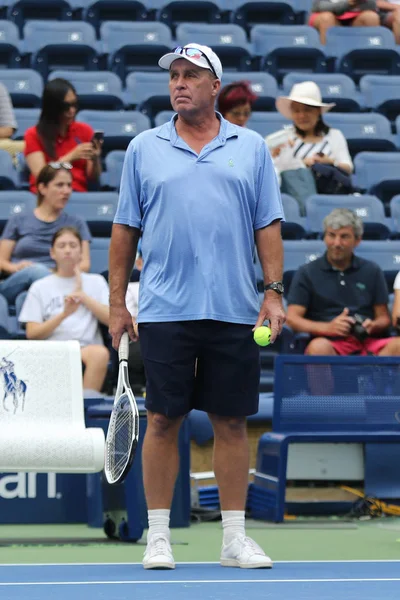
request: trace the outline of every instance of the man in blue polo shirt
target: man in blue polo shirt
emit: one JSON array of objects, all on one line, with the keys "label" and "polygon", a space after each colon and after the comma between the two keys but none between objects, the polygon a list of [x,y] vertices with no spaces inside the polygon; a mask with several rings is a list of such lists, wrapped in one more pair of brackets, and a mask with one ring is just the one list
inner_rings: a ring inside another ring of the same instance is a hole
[{"label": "man in blue polo shirt", "polygon": [[296,274],[291,285],[288,300],[287,324],[296,331],[309,333],[313,338],[306,348],[306,355],[362,355],[373,354],[383,356],[400,356],[400,337],[387,337],[387,332],[391,322],[388,310],[388,292],[383,272],[377,264],[354,255],[354,250],[362,240],[363,226],[362,220],[351,210],[339,208],[332,211],[324,220],[324,239],[327,249],[323,256],[301,267]]},{"label": "man in blue polo shirt", "polygon": [[[220,60],[210,48],[193,43],[165,55],[158,61],[161,67],[169,70],[171,103],[176,113],[169,123],[141,134],[130,143],[126,154],[121,183],[119,204],[113,226],[110,254],[111,334],[116,348],[125,329],[135,339],[131,318],[125,306],[125,293],[140,233],[144,265],[141,277],[138,322],[146,379],[146,403],[148,422],[143,448],[143,468],[149,527],[143,564],[145,568],[175,568],[170,544],[169,515],[178,467],[177,435],[184,416],[193,408],[208,412],[214,429],[214,469],[219,487],[223,526],[222,565],[248,568],[271,567],[272,561],[255,542],[246,536],[244,512],[247,492],[249,459],[245,416],[258,412],[259,350],[253,339],[252,330],[268,319],[272,330],[272,342],[279,335],[285,319],[282,303],[282,274],[283,252],[280,228],[283,212],[274,167],[263,139],[256,133],[230,124],[215,112],[214,104],[221,86],[222,67]],[[263,266],[266,290],[260,310],[253,263],[254,240]]]}]

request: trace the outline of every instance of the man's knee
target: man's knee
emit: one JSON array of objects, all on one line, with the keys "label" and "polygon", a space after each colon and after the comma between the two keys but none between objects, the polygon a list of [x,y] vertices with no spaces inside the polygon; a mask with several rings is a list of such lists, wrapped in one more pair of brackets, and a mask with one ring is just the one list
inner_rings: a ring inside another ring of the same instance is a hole
[{"label": "man's knee", "polygon": [[336,354],[330,341],[326,338],[318,337],[320,338],[314,338],[307,346],[305,353],[307,355],[334,355]]},{"label": "man's knee", "polygon": [[232,440],[247,439],[246,417],[241,417],[219,416],[217,415],[209,414],[209,417],[213,426],[215,437],[221,439]]},{"label": "man's knee", "polygon": [[157,437],[164,438],[170,438],[176,436],[179,431],[179,429],[182,419],[181,417],[171,419],[159,413],[153,413],[148,410],[147,425],[147,431],[148,431]]},{"label": "man's knee", "polygon": [[382,354],[388,356],[400,356],[400,338],[398,337],[393,337],[384,347],[379,353],[379,355]]}]

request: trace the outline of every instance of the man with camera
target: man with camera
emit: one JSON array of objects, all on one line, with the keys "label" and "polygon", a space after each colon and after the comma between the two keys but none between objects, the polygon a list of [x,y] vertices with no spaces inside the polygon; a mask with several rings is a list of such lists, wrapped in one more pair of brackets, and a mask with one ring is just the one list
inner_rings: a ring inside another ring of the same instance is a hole
[{"label": "man with camera", "polygon": [[324,220],[324,239],[327,249],[323,256],[301,267],[296,273],[290,288],[288,299],[287,323],[294,331],[307,333],[313,336],[304,353],[310,355],[368,355],[393,356],[400,355],[400,337],[387,337],[391,321],[388,310],[388,291],[383,272],[377,264],[354,255],[354,250],[362,240],[363,228],[362,220],[351,210],[339,208],[332,211]]}]

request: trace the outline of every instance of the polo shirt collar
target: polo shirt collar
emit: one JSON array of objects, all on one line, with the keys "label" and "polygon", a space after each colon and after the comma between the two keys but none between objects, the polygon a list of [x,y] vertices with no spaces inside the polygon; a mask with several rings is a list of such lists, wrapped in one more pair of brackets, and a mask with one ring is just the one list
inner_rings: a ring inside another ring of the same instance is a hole
[{"label": "polo shirt collar", "polygon": [[[216,112],[217,117],[220,121],[220,129],[217,138],[221,144],[225,144],[226,140],[233,137],[238,137],[237,127],[222,117],[222,116],[217,110]],[[170,141],[173,146],[179,137],[175,127],[175,122],[179,114],[175,113],[170,120],[166,123],[162,125],[157,133],[157,137]]]},{"label": "polo shirt collar", "polygon": [[[345,269],[345,271],[354,270],[358,270],[360,267],[362,263],[361,258],[353,254],[350,266]],[[325,252],[321,258],[322,264],[322,269],[328,271],[333,270],[337,270],[331,265],[327,259],[327,252]]]}]

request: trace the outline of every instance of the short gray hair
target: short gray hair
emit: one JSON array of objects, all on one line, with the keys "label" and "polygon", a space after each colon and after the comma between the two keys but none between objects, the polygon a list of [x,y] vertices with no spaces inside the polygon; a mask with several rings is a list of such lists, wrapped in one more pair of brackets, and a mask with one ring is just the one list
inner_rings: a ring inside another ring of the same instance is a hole
[{"label": "short gray hair", "polygon": [[329,227],[335,230],[345,227],[352,227],[356,238],[361,239],[364,231],[362,219],[352,210],[345,208],[336,208],[323,219],[324,234]]}]

